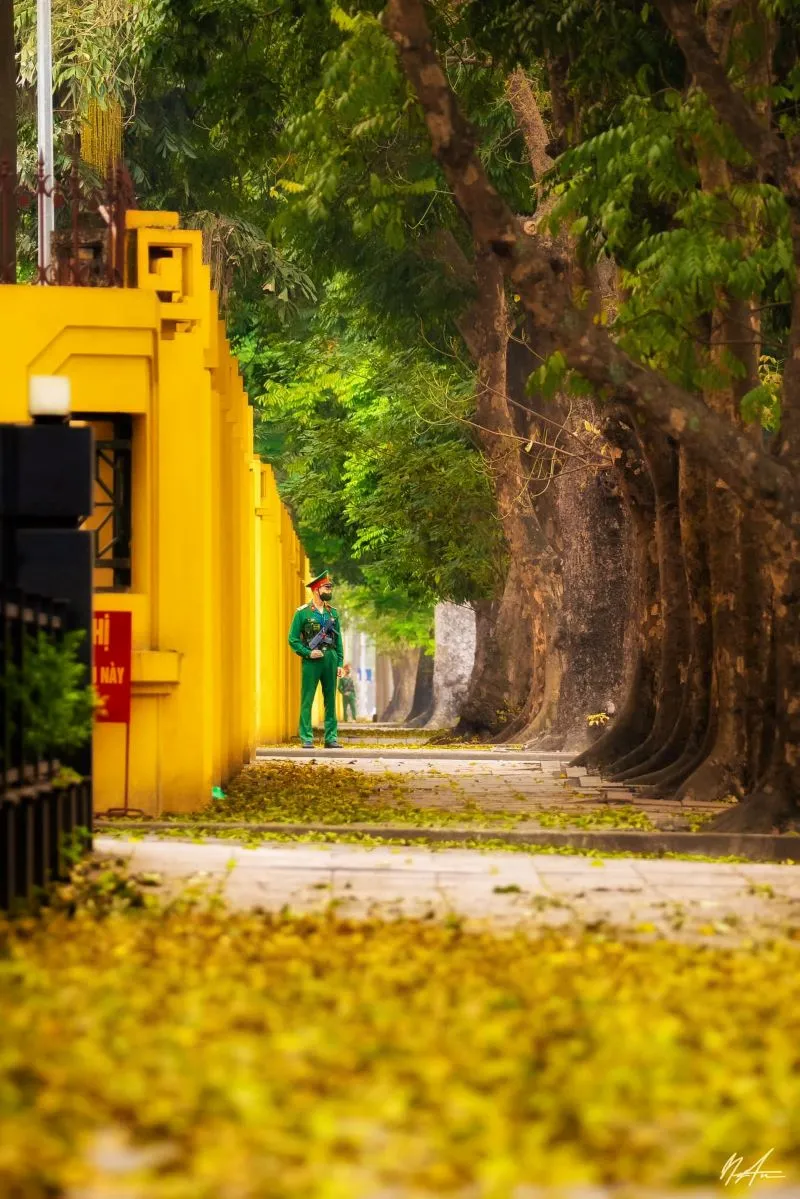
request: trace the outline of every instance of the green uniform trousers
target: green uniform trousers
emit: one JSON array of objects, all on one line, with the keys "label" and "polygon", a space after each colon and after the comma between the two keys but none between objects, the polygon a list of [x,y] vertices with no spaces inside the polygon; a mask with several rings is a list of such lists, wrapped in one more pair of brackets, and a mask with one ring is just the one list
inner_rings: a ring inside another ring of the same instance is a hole
[{"label": "green uniform trousers", "polygon": [[351,713],[350,717],[354,722],[356,719],[356,698],[354,693],[343,693],[343,705],[344,719],[348,720],[348,712]]},{"label": "green uniform trousers", "polygon": [[328,648],[321,659],[302,658],[301,667],[301,698],[299,728],[300,741],[313,741],[312,708],[317,689],[321,682],[325,709],[324,740],[326,744],[337,740],[338,726],[336,711],[336,697],[338,662],[337,655],[334,649]]}]

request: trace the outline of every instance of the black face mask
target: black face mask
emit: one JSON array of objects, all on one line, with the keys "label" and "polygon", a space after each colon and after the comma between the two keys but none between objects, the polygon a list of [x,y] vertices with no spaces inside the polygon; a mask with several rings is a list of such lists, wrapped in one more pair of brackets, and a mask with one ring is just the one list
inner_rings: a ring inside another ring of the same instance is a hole
[{"label": "black face mask", "polygon": [[319,595],[322,600],[326,602],[332,598],[332,589],[328,588],[322,589],[322,587],[319,591]]}]

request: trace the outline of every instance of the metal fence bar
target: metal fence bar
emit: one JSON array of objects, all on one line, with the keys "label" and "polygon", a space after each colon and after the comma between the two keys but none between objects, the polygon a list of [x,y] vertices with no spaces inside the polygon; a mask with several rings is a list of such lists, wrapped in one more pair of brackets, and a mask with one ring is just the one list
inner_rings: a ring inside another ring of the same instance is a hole
[{"label": "metal fence bar", "polygon": [[12,598],[6,589],[0,588],[0,605],[2,609],[2,636],[0,640],[0,676],[2,680],[0,710],[2,761],[0,772],[0,910],[12,908],[19,902],[25,902],[52,881],[65,876],[67,865],[64,852],[65,842],[80,828],[91,829],[91,789],[88,780],[61,788],[53,785],[59,765],[57,759],[32,752],[25,744],[25,710],[17,687],[9,682],[24,678],[27,639],[39,632],[60,641],[65,626],[49,601],[15,593]]},{"label": "metal fence bar", "polygon": [[16,893],[16,851],[15,828],[15,808],[12,804],[5,802],[0,805],[0,909],[5,910],[11,907]]},{"label": "metal fence bar", "polygon": [[61,179],[51,178],[40,155],[34,179],[25,180],[18,176],[14,165],[5,160],[0,161],[0,283],[15,283],[17,271],[16,238],[20,235],[23,213],[35,214],[41,227],[44,223],[44,215],[51,202],[55,215],[55,229],[48,235],[50,244],[40,244],[36,263],[31,263],[38,284],[81,286],[119,287],[124,285],[125,263],[125,213],[136,204],[130,174],[122,163],[110,164],[105,181],[98,187],[78,159],[74,159],[68,173]]}]

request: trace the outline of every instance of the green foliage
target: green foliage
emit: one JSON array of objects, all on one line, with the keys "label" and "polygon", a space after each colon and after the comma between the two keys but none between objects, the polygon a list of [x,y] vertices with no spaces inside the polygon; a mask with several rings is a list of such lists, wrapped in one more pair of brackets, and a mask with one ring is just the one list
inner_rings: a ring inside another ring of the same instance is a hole
[{"label": "green foliage", "polygon": [[383,642],[420,644],[429,638],[432,602],[441,597],[461,601],[494,592],[502,570],[502,541],[494,516],[488,476],[461,423],[473,406],[471,378],[452,361],[448,364],[433,355],[394,348],[363,332],[364,315],[353,309],[342,319],[350,296],[348,278],[333,278],[316,314],[298,340],[272,339],[265,343],[246,335],[235,346],[257,406],[256,446],[276,465],[282,494],[293,510],[301,538],[315,563],[332,568],[341,579],[360,587],[351,593],[351,609],[372,620]]},{"label": "green foliage", "polygon": [[314,283],[288,244],[278,248],[268,231],[277,206],[271,195],[281,168],[278,140],[292,106],[299,104],[317,73],[320,53],[336,35],[323,0],[309,0],[299,13],[291,0],[164,0],[160,26],[149,41],[136,106],[130,110],[124,149],[142,205],[178,210],[187,226],[204,230],[204,248],[231,322],[244,320],[259,327],[278,328],[314,299]]},{"label": "green foliage", "polygon": [[[454,319],[469,298],[463,282],[447,276],[431,254],[431,239],[446,229],[470,258],[472,250],[446,182],[433,158],[423,120],[400,71],[395,52],[375,14],[376,5],[364,4],[350,16],[333,4],[332,11],[339,38],[323,57],[316,89],[289,117],[282,142],[287,165],[273,194],[282,202],[272,228],[311,256],[324,260],[328,275],[338,270],[358,273],[362,300],[369,300],[379,317],[390,317],[410,342],[419,342],[422,325],[429,340],[439,345],[455,332]],[[450,71],[451,80],[480,134],[482,155],[492,180],[523,212],[531,203],[531,176],[522,139],[504,95],[505,75],[489,66],[465,70],[457,66]],[[449,45],[458,36],[456,10],[436,7],[432,13]]]},{"label": "green foliage", "polygon": [[627,296],[612,325],[624,349],[691,389],[720,387],[745,374],[733,351],[721,362],[712,362],[708,336],[702,333],[704,318],[728,298],[762,304],[788,301],[793,271],[787,205],[774,187],[756,181],[738,183],[723,192],[700,191],[698,146],[735,167],[743,163],[743,154],[726,130],[718,125],[703,95],[672,92],[657,96],[633,95],[620,106],[624,120],[562,154],[552,186],[559,198],[549,220],[554,231],[568,220],[589,261],[610,253],[621,267],[621,283]]},{"label": "green foliage", "polygon": [[549,58],[560,71],[566,71],[567,118],[571,118],[570,141],[579,141],[578,133],[589,137],[613,121],[617,105],[632,91],[659,90],[666,86],[681,86],[684,76],[684,61],[666,31],[659,14],[652,5],[629,4],[624,0],[543,0],[534,6],[524,0],[468,0],[461,13],[465,28],[479,48],[490,55],[497,64],[509,69],[520,63],[535,64]]},{"label": "green foliage", "polygon": [[[75,132],[75,122],[86,114],[89,101],[96,100],[103,106],[112,101],[131,109],[134,105],[150,55],[150,49],[161,36],[169,0],[52,0],[53,86],[59,101],[62,131],[65,116],[70,131]],[[36,0],[15,0],[14,11],[19,51],[19,78],[23,88],[34,89],[36,84]]]},{"label": "green foliage", "polygon": [[10,711],[20,713],[24,732],[25,751],[44,756],[55,756],[73,751],[86,744],[91,736],[95,699],[93,689],[85,683],[87,668],[78,658],[78,650],[86,634],[80,630],[67,633],[59,643],[43,631],[26,639],[22,666],[8,664],[2,684]]},{"label": "green foliage", "polygon": [[[749,302],[761,312],[761,332],[766,354],[774,360],[773,383],[750,390],[744,401],[745,419],[760,419],[768,430],[776,429],[775,397],[780,387],[793,268],[787,207],[778,190],[754,177],[747,155],[727,127],[719,123],[703,93],[687,86],[684,61],[654,6],[632,6],[619,0],[574,0],[566,6],[554,0],[532,6],[521,0],[471,0],[462,12],[476,45],[509,68],[520,62],[533,66],[547,56],[560,85],[560,156],[545,183],[554,204],[549,221],[552,230],[569,228],[586,263],[610,254],[620,269],[619,280],[625,300],[614,315],[612,328],[623,347],[635,357],[692,390],[713,389],[733,385],[746,374],[735,345],[718,357],[710,353],[709,314],[737,301]],[[787,135],[799,127],[800,79],[795,50],[800,14],[795,5],[770,5],[779,21],[772,87],[750,87],[749,98],[757,103],[769,98]],[[727,63],[739,87],[763,51],[763,30],[753,21],[738,25]],[[731,184],[701,188],[703,160],[724,163]]]},{"label": "green foliage", "polygon": [[391,577],[387,580],[381,577],[381,570],[364,566],[361,571],[367,581],[362,584],[343,584],[337,588],[337,601],[344,620],[353,622],[372,638],[378,652],[394,653],[409,648],[418,648],[432,654],[435,646],[433,631],[433,601],[410,603],[408,593],[397,586],[397,581]]},{"label": "green foliage", "polygon": [[782,376],[777,362],[772,356],[762,355],[759,362],[759,385],[744,395],[741,401],[741,414],[746,423],[758,423],[769,432],[776,432],[780,425],[780,415]]},{"label": "green foliage", "polygon": [[271,319],[281,327],[316,298],[315,287],[309,275],[268,240],[263,230],[245,218],[221,215],[210,211],[199,211],[189,215],[185,222],[187,227],[200,229],[203,234],[204,259],[210,267],[212,287],[216,291],[223,309],[228,308],[230,298],[251,294],[257,289],[260,294],[256,318],[260,327]]}]

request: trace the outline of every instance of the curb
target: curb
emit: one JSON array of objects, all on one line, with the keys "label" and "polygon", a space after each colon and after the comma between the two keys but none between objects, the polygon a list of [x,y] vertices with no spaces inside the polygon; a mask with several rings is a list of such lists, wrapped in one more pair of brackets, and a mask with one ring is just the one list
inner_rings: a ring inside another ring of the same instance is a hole
[{"label": "curb", "polygon": [[783,861],[800,862],[800,836],[773,834],[747,834],[666,832],[662,833],[638,832],[628,830],[595,832],[552,830],[535,831],[387,826],[363,824],[337,825],[285,823],[207,822],[105,820],[97,819],[94,825],[95,832],[111,830],[148,832],[179,831],[191,833],[238,830],[263,833],[339,836],[357,833],[382,839],[433,844],[443,842],[498,842],[514,845],[540,846],[544,848],[569,848],[631,854],[692,853],[710,857],[740,856],[755,861]]},{"label": "curb", "polygon": [[289,748],[285,749],[260,748],[256,750],[255,761],[275,759],[299,759],[324,761],[331,759],[411,759],[479,762],[483,759],[489,761],[554,762],[569,762],[570,755],[562,753],[546,753],[530,751],[502,751],[496,748],[470,752],[463,750],[387,749],[361,746],[350,749],[325,749],[321,746],[311,750]]}]

